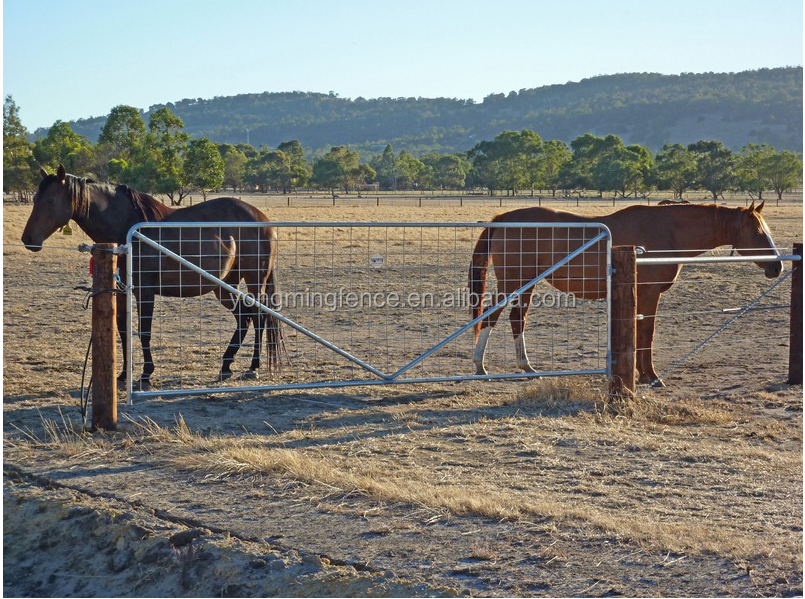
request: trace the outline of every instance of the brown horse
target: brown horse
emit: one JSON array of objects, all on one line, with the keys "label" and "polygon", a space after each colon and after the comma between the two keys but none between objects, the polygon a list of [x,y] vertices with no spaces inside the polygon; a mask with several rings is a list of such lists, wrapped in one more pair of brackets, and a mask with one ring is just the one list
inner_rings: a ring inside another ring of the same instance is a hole
[{"label": "brown horse", "polygon": [[[661,251],[663,257],[690,257],[720,246],[731,245],[741,254],[779,256],[762,215],[763,203],[755,208],[754,203],[748,208],[731,208],[714,205],[678,205],[671,207],[632,206],[606,216],[590,217],[544,208],[524,208],[496,216],[492,222],[603,223],[611,232],[613,245],[641,246],[648,251]],[[592,238],[596,231],[582,228],[563,228],[554,235],[549,228],[485,228],[476,244],[469,273],[471,316],[477,319],[484,312],[480,296],[485,293],[487,269],[491,260],[495,269],[499,293],[511,294]],[[644,318],[637,322],[637,366],[640,382],[663,386],[654,368],[652,353],[656,315],[661,294],[672,287],[681,269],[679,264],[665,265],[640,265],[637,274],[638,289],[637,310]],[[604,242],[597,245],[545,278],[553,287],[582,299],[600,299],[606,295]],[[523,335],[533,287],[514,304],[510,314],[518,367],[527,372],[535,372],[528,360]],[[475,324],[475,348],[473,359],[478,375],[486,374],[484,355],[489,336],[504,306]],[[782,270],[782,261],[757,263],[769,278],[778,277]]]},{"label": "brown horse", "polygon": [[[210,222],[210,228],[195,229],[165,228],[155,230],[161,244],[233,286],[244,280],[252,298],[275,298],[276,231],[270,227],[232,227],[225,223],[268,222],[267,217],[259,210],[235,198],[220,198],[177,210],[166,207],[153,197],[124,186],[113,187],[70,175],[60,164],[56,174],[49,175],[41,168],[42,180],[33,201],[33,208],[21,239],[29,250],[39,251],[47,238],[72,219],[96,243],[124,243],[131,226],[144,221],[187,222]],[[138,387],[147,392],[154,369],[150,346],[154,299],[156,294],[172,297],[194,297],[213,291],[224,306],[233,313],[237,321],[237,327],[223,356],[219,380],[224,380],[232,376],[231,366],[251,323],[255,329],[255,342],[251,365],[244,377],[257,378],[263,329],[268,331],[269,367],[278,367],[282,341],[279,321],[275,317],[263,315],[253,303],[236,300],[186,267],[177,268],[177,263],[138,241],[132,248],[135,271],[133,281],[139,317],[140,336],[143,353],[143,370]],[[117,294],[118,331],[123,342],[123,371],[118,380],[124,380],[127,366],[126,307],[125,296]],[[121,279],[125,281],[126,264],[121,260]]]}]

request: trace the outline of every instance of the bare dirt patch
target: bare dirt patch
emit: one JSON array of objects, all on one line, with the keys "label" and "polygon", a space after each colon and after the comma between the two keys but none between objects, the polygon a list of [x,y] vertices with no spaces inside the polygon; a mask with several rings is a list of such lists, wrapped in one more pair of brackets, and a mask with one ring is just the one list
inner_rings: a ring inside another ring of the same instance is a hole
[{"label": "bare dirt patch", "polygon": [[[802,388],[786,386],[787,312],[773,309],[752,312],[666,377],[667,390],[642,389],[636,402],[613,406],[604,399],[604,381],[589,379],[465,383],[158,399],[122,407],[118,433],[81,435],[77,406],[90,315],[82,309],[83,293],[71,287],[87,283],[86,256],[74,251],[82,235],[52,241],[66,247],[34,255],[15,245],[4,245],[4,594],[25,596],[198,595],[482,595],[486,596],[671,595],[789,596],[802,593]],[[717,269],[688,270],[661,305],[657,344],[658,370],[666,370],[720,324],[699,313],[754,299],[768,284],[753,265],[741,265],[726,276]],[[500,210],[494,206],[384,206],[271,208],[276,220],[483,220]],[[780,247],[802,239],[802,206],[767,209],[767,218]],[[7,204],[4,209],[4,243],[16,244],[29,208]],[[596,205],[586,210],[601,213],[612,209]]]}]

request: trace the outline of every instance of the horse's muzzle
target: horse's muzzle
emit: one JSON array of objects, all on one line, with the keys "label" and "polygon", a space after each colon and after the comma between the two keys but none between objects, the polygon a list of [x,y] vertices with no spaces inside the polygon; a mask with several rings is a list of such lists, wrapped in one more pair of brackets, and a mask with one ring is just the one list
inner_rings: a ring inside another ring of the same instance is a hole
[{"label": "horse's muzzle", "polygon": [[766,278],[777,278],[781,274],[783,270],[783,265],[781,260],[776,262],[769,262],[763,263],[763,267]]},{"label": "horse's muzzle", "polygon": [[23,234],[22,241],[26,248],[31,251],[35,252],[42,251],[43,247],[42,243],[34,243],[30,236],[27,234]]}]

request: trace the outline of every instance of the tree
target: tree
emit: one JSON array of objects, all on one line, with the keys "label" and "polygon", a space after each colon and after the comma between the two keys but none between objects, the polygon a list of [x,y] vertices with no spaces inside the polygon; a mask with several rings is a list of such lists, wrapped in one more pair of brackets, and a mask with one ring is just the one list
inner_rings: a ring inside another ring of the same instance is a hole
[{"label": "tree", "polygon": [[695,181],[699,188],[709,191],[712,195],[713,201],[717,201],[724,191],[736,183],[735,170],[735,158],[732,152],[719,141],[706,141],[702,140],[688,146],[688,150],[693,154],[696,162],[696,172]]},{"label": "tree", "polygon": [[388,144],[384,150],[382,156],[376,156],[370,162],[371,166],[375,169],[380,189],[396,191],[398,187],[399,165],[398,160],[394,153],[392,145]]},{"label": "tree", "polygon": [[459,154],[446,155],[434,154],[427,154],[421,158],[423,165],[428,170],[429,184],[442,190],[449,189],[461,189],[465,186],[466,178],[472,166],[470,162],[463,156]]},{"label": "tree", "polygon": [[597,189],[602,196],[603,188],[610,185],[609,175],[606,168],[598,166],[600,162],[607,155],[624,147],[621,139],[613,135],[609,135],[604,138],[588,133],[573,140],[570,145],[572,152],[572,160],[561,169],[560,175],[565,186],[570,188]]},{"label": "tree", "polygon": [[769,178],[767,166],[771,157],[775,154],[775,150],[767,145],[747,144],[742,150],[741,154],[737,157],[735,170],[738,187],[742,190],[747,191],[751,198],[762,202],[763,191],[771,188],[771,182]]},{"label": "tree", "polygon": [[792,152],[786,150],[775,154],[770,157],[767,164],[769,181],[778,198],[778,206],[783,193],[792,189],[799,185],[802,186],[803,176],[803,163],[801,158]]},{"label": "tree", "polygon": [[398,178],[398,187],[404,189],[414,189],[420,186],[419,176],[425,165],[405,150],[402,150],[397,158],[399,175]]},{"label": "tree", "polygon": [[694,184],[696,173],[696,159],[690,151],[680,144],[665,144],[656,157],[653,178],[658,188],[662,190],[672,190],[674,198],[682,199],[683,193]]},{"label": "tree", "polygon": [[192,186],[201,191],[202,195],[205,201],[207,190],[220,188],[224,180],[224,161],[216,145],[207,138],[190,140],[184,164],[184,179]]},{"label": "tree", "polygon": [[323,157],[315,162],[313,168],[312,183],[329,190],[334,194],[336,189],[342,188],[348,193],[350,188],[355,186],[366,172],[360,168],[358,153],[350,150],[345,146],[334,146]]},{"label": "tree", "polygon": [[[98,174],[101,178],[111,178],[118,173],[114,172],[115,168],[122,172],[128,164],[133,154],[138,151],[146,136],[146,127],[139,110],[131,106],[119,105],[112,109],[102,129],[98,139],[97,150],[98,163],[96,167]],[[113,159],[117,160],[111,170],[109,162]]]},{"label": "tree", "polygon": [[33,149],[33,154],[39,165],[54,169],[61,163],[68,171],[80,175],[92,174],[93,162],[93,153],[91,143],[86,139],[74,132],[68,123],[57,121],[49,129],[47,135],[36,142]]},{"label": "tree", "polygon": [[28,131],[22,124],[19,115],[19,110],[11,95],[7,95],[4,100],[3,113],[3,192],[16,193],[21,201],[25,201],[29,190],[36,187],[36,172],[33,166],[33,146],[28,140]]},{"label": "tree", "polygon": [[614,191],[616,198],[619,192],[622,197],[627,197],[627,193],[637,195],[639,191],[643,189],[645,178],[651,167],[651,156],[647,149],[637,145],[625,147],[621,145],[615,145],[602,152],[593,171],[593,180],[596,187],[599,191]]},{"label": "tree", "polygon": [[297,188],[306,185],[311,175],[311,168],[308,164],[305,154],[304,148],[298,140],[292,140],[280,144],[277,149],[285,154],[288,158],[288,179],[287,183],[289,190]]},{"label": "tree", "polygon": [[559,140],[549,140],[543,143],[542,149],[541,172],[543,186],[552,191],[552,196],[556,197],[556,190],[561,186],[562,180],[561,176],[562,170],[572,160],[572,155],[568,146],[563,142]]},{"label": "tree", "polygon": [[491,194],[494,189],[506,189],[509,194],[516,195],[519,187],[531,186],[536,181],[539,168],[538,159],[541,149],[541,138],[534,132],[527,129],[521,132],[505,131],[496,136],[493,141],[483,141],[476,145],[467,155],[472,161],[476,179],[489,188]]},{"label": "tree", "polygon": [[246,154],[238,147],[228,144],[220,144],[218,148],[224,161],[224,187],[231,187],[234,194],[245,184],[246,165],[248,161]]}]

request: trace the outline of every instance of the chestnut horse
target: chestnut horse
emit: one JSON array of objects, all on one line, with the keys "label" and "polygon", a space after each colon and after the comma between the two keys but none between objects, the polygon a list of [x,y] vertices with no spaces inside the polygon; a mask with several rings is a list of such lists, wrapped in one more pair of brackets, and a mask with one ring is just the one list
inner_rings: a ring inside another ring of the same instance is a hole
[{"label": "chestnut horse", "polygon": [[[610,229],[613,245],[641,246],[648,251],[661,251],[663,257],[690,257],[720,246],[731,245],[741,254],[779,256],[762,215],[764,202],[755,208],[754,201],[749,208],[732,208],[714,205],[632,206],[606,216],[591,217],[545,208],[523,208],[496,216],[492,222],[528,223],[602,223]],[[478,319],[485,309],[480,300],[485,291],[487,271],[490,262],[494,265],[499,292],[508,296],[596,235],[594,229],[563,228],[554,235],[551,229],[523,228],[485,228],[475,246],[469,276],[471,316]],[[639,265],[637,271],[637,310],[644,318],[637,322],[637,351],[636,362],[640,383],[664,386],[654,369],[652,353],[656,315],[661,294],[671,288],[681,270],[681,264],[665,265]],[[582,299],[600,299],[606,296],[604,241],[600,243],[545,278],[554,287]],[[515,341],[517,367],[526,372],[535,372],[528,360],[523,335],[533,287],[515,302],[510,314],[511,326]],[[475,324],[475,347],[473,358],[478,376],[486,374],[484,355],[489,336],[504,307]],[[757,263],[769,278],[778,277],[782,270],[782,261]]]},{"label": "chestnut horse", "polygon": [[[40,251],[46,239],[72,219],[96,243],[125,243],[128,231],[134,225],[144,221],[185,222],[209,222],[212,226],[199,229],[162,228],[154,230],[160,235],[158,242],[236,288],[243,279],[252,298],[275,298],[276,231],[270,227],[232,227],[225,223],[250,222],[268,222],[268,218],[259,210],[235,198],[219,198],[181,209],[168,208],[151,196],[121,185],[114,187],[71,175],[60,164],[56,173],[49,175],[41,168],[42,179],[33,200],[33,208],[22,236],[23,243],[30,251]],[[257,378],[263,329],[268,332],[269,366],[279,367],[282,338],[279,321],[273,316],[263,315],[257,307],[233,298],[186,267],[177,268],[176,262],[144,244],[134,241],[132,250],[135,269],[133,280],[139,318],[140,337],[143,353],[143,368],[138,387],[144,391],[150,390],[150,378],[154,368],[150,345],[155,294],[171,297],[195,297],[212,291],[237,320],[237,327],[223,355],[219,381],[232,377],[231,366],[251,323],[255,329],[254,352],[246,378]],[[128,357],[125,295],[117,294],[117,322],[123,348],[123,371],[117,380],[125,380]],[[125,281],[126,263],[120,260],[121,279]]]}]

